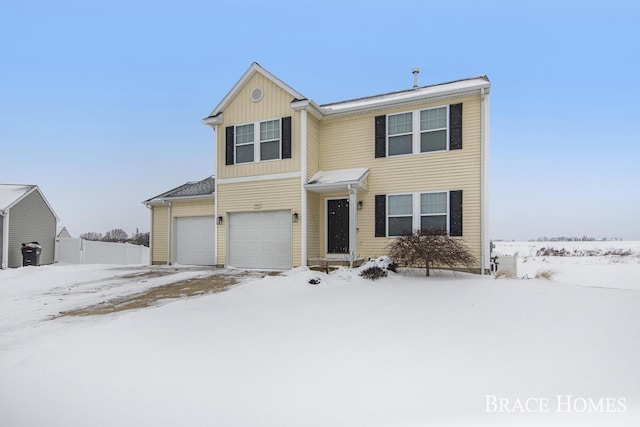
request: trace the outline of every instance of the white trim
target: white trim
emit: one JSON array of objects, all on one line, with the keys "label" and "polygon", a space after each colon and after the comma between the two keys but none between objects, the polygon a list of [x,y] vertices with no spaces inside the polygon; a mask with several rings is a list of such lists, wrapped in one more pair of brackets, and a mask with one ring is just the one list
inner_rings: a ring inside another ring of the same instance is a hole
[{"label": "white trim", "polygon": [[[234,125],[234,165],[239,165],[272,161],[282,160],[282,148],[283,144],[282,131],[282,118],[273,118],[264,120]],[[260,125],[263,123],[272,122],[277,121],[279,126],[279,136],[278,140],[279,146],[279,150],[278,157],[276,158],[264,160],[261,159],[261,143],[274,142],[277,140],[270,140],[262,141],[260,137]],[[237,140],[237,127],[253,125],[253,141],[238,145]],[[253,144],[253,161],[249,162],[238,162],[237,159],[238,158],[236,149],[240,146],[245,146]]]},{"label": "white trim", "polygon": [[[385,146],[385,150],[386,157],[397,157],[415,155],[437,153],[450,151],[450,104],[446,104],[420,109],[386,114],[386,127],[385,131],[386,135]],[[422,131],[420,127],[421,117],[421,112],[436,109],[441,109],[445,109],[446,126],[444,130],[446,131],[446,148],[442,150],[421,151],[421,133],[429,131]],[[389,131],[389,116],[403,115],[404,114],[412,114],[412,130],[410,133],[406,133],[391,135]],[[408,135],[412,135],[412,152],[400,154],[389,154],[389,138],[391,137]]]},{"label": "white trim", "polygon": [[[325,257],[330,258],[341,258],[341,259],[350,255],[351,248],[348,247],[346,253],[328,253],[328,221],[329,217],[328,212],[328,204],[329,200],[346,200],[350,203],[350,197],[350,195],[339,197],[325,197],[325,213],[324,218],[325,216],[324,249]],[[351,211],[351,206],[349,206],[349,221],[351,221]],[[349,236],[348,244],[350,245],[351,236]],[[351,232],[350,227],[348,226],[350,234]]]},{"label": "white trim", "polygon": [[[216,266],[219,265],[218,256],[218,237],[219,233],[218,228],[218,197],[214,197],[214,219],[215,223],[214,244],[214,261]],[[214,143],[217,147],[218,129],[218,125],[213,126],[214,134]],[[214,195],[218,195],[218,181],[217,176],[214,180]],[[217,149],[214,149],[214,153],[213,166],[217,165]]]},{"label": "white trim", "polygon": [[160,206],[164,205],[168,201],[190,201],[194,200],[195,201],[211,199],[215,199],[215,193],[210,194],[193,196],[166,197],[149,200],[142,203],[147,207],[156,206]]},{"label": "white trim", "polygon": [[[412,231],[421,228],[421,219],[422,215],[421,210],[421,194],[427,194],[446,193],[446,211],[444,215],[446,216],[446,231],[448,236],[450,232],[450,218],[451,214],[450,199],[450,190],[431,190],[429,191],[406,192],[398,193],[392,193],[386,194],[386,206],[385,219],[386,237],[391,238],[399,236],[394,235],[389,235],[389,223],[388,221],[390,217],[406,217],[410,215],[396,215],[390,216],[389,211],[389,197],[393,196],[412,195],[412,211],[411,215],[412,219]],[[423,216],[433,216],[441,215],[443,214],[427,214]]]},{"label": "white trim", "polygon": [[9,217],[10,213],[6,210],[3,214],[2,219],[3,224],[2,231],[2,242],[0,243],[2,246],[2,257],[0,265],[0,269],[8,269],[8,251],[9,223]]},{"label": "white trim", "polygon": [[[258,73],[261,74],[276,85],[288,93],[295,99],[304,99],[304,96],[289,86],[254,61],[249,68],[211,113],[207,118],[203,119],[203,122],[209,124],[207,121],[214,118],[226,108],[226,107],[239,92],[254,74]],[[218,124],[221,122],[217,122],[214,124]]]},{"label": "white trim", "polygon": [[171,217],[172,219],[171,210],[171,203],[169,200],[168,204],[168,208],[167,210],[168,214],[167,223],[168,221],[167,240],[167,259],[166,263],[167,265],[171,265],[172,253],[171,249],[172,247],[172,243],[171,245],[172,240],[171,238],[172,224]]},{"label": "white trim", "polygon": [[481,134],[481,179],[482,183],[481,198],[481,212],[482,218],[481,225],[482,229],[481,234],[481,274],[485,274],[485,272],[490,266],[490,256],[489,217],[489,141],[490,143],[489,111],[490,103],[488,90],[486,93],[482,88],[481,95],[481,125],[482,129]]},{"label": "white trim", "polygon": [[301,130],[300,128],[301,136],[300,138],[301,144],[301,211],[300,215],[301,239],[300,266],[307,267],[307,261],[307,192],[305,186],[307,174],[307,110],[300,110],[301,116]]},{"label": "white trim", "polygon": [[[292,172],[272,174],[250,176],[229,178],[224,178],[216,179],[216,195],[217,193],[217,184],[224,184],[239,183],[257,181],[263,181],[280,179],[297,178],[303,175],[299,171],[297,172]],[[217,196],[216,199],[217,202]]]},{"label": "white trim", "polygon": [[149,265],[153,265],[153,242],[154,216],[154,212],[152,208],[148,206],[146,207],[149,208],[150,218],[150,222],[149,243]]}]

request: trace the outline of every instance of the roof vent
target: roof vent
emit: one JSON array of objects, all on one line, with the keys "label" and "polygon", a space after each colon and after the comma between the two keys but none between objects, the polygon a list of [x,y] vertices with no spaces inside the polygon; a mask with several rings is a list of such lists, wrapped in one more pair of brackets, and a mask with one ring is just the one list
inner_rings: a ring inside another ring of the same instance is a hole
[{"label": "roof vent", "polygon": [[414,76],[414,82],[413,87],[414,89],[418,88],[418,75],[420,71],[421,70],[417,67],[413,68],[412,72]]},{"label": "roof vent", "polygon": [[257,87],[251,90],[251,100],[254,102],[258,102],[262,100],[264,93],[262,88],[261,87]]}]

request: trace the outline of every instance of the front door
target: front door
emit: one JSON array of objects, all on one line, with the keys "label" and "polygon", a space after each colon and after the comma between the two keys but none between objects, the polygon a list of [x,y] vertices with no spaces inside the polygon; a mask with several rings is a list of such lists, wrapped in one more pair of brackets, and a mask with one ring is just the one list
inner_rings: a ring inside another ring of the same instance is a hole
[{"label": "front door", "polygon": [[349,199],[327,199],[327,254],[347,254],[349,251]]}]

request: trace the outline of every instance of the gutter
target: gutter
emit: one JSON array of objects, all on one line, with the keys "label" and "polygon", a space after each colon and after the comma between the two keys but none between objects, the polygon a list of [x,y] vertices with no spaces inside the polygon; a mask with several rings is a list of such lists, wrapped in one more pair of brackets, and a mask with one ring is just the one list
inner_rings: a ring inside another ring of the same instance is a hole
[{"label": "gutter", "polygon": [[4,210],[0,210],[0,215],[2,215],[2,227],[3,231],[2,236],[2,241],[0,244],[2,247],[2,257],[0,261],[0,269],[4,269],[8,268],[8,245],[9,223],[9,212]]}]

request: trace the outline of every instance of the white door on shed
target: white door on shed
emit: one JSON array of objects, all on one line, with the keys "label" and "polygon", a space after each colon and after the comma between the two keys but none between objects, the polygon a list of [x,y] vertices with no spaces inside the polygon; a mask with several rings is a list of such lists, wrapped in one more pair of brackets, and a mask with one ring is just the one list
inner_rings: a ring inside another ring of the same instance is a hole
[{"label": "white door on shed", "polygon": [[291,256],[291,211],[248,212],[234,213],[229,214],[229,265],[237,268],[276,269],[283,270],[290,269],[292,265]]},{"label": "white door on shed", "polygon": [[181,217],[175,218],[174,228],[175,244],[175,252],[174,261],[179,264],[192,265],[215,265],[214,253],[215,220],[213,216],[203,216],[201,217]]}]

